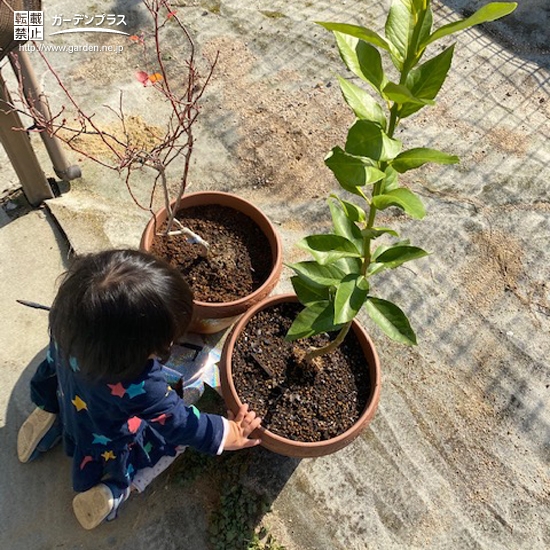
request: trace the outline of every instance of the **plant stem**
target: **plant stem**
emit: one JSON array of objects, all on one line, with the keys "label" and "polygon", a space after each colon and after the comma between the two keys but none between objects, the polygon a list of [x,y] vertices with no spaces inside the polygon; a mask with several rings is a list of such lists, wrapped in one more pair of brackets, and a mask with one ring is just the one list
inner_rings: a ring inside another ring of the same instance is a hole
[{"label": "plant stem", "polygon": [[[365,236],[363,243],[363,258],[361,268],[361,275],[366,276],[368,268],[371,262],[371,244],[372,236]],[[371,203],[369,209],[369,215],[366,227],[366,229],[372,229],[376,218],[377,208]],[[376,182],[374,185],[372,195],[373,197],[380,193],[381,187],[381,182]]]},{"label": "plant stem", "polygon": [[174,222],[178,225],[179,229],[174,231],[170,231],[162,234],[166,236],[184,235],[187,239],[190,244],[198,245],[200,250],[200,256],[207,257],[210,250],[210,246],[208,242],[201,237],[190,229],[182,225],[177,218],[174,218]]},{"label": "plant stem", "polygon": [[[414,47],[409,51],[400,74],[400,84],[405,84],[410,70],[414,64],[417,55],[416,51],[420,32],[426,13],[425,9],[419,13],[419,17],[413,32],[413,38],[411,43]],[[365,276],[370,265],[371,261],[371,245],[372,237],[366,236],[363,243],[363,260],[361,270],[362,275]],[[386,133],[389,138],[393,138],[396,129],[399,123],[398,111],[399,105],[394,102],[390,109],[390,118]],[[367,222],[366,229],[373,229],[377,212],[377,208],[371,203],[369,209],[369,216]],[[374,184],[372,193],[372,197],[378,195],[382,190],[382,180]],[[388,162],[381,162],[380,169],[384,172],[388,166]]]},{"label": "plant stem", "polygon": [[351,326],[352,322],[350,321],[343,326],[334,340],[333,340],[326,345],[319,348],[311,348],[305,355],[304,359],[307,363],[311,363],[315,358],[325,354],[329,353],[340,346],[344,340]]},{"label": "plant stem", "polygon": [[394,103],[391,108],[390,113],[390,119],[388,127],[386,134],[389,136],[387,137],[393,138],[394,133],[397,126],[398,125],[397,108],[398,107],[396,103]]},{"label": "plant stem", "polygon": [[[182,225],[176,217],[183,193],[180,193],[172,206],[170,203],[170,199],[165,169],[164,165],[159,164],[154,166],[160,175],[166,209],[168,214],[166,226],[162,235],[167,236],[182,234],[186,236],[191,244],[195,244],[200,245],[201,255],[205,257],[209,254],[210,247],[209,243],[190,229]],[[181,228],[176,231],[172,231],[172,227],[175,222]],[[188,170],[188,159],[186,157],[185,170]],[[189,149],[186,152],[188,155]]]}]

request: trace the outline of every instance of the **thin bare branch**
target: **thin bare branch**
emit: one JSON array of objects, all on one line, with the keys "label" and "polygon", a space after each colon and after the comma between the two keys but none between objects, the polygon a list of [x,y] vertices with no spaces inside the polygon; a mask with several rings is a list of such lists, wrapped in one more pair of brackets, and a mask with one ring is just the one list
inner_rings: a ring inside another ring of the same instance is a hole
[{"label": "thin bare branch", "polygon": [[[151,17],[152,31],[148,35],[145,31],[132,47],[140,47],[142,60],[149,79],[142,84],[153,87],[167,102],[169,112],[165,126],[158,137],[154,131],[154,143],[144,144],[136,136],[131,123],[125,112],[123,93],[119,94],[118,108],[104,104],[105,109],[115,115],[118,126],[108,128],[97,120],[95,113],[87,114],[77,99],[40,49],[36,48],[49,72],[53,76],[74,114],[69,115],[65,104],[52,115],[46,98],[41,95],[38,99],[48,107],[48,117],[25,95],[22,76],[19,70],[19,99],[21,104],[9,106],[15,110],[32,118],[34,131],[44,131],[57,137],[80,155],[102,166],[116,171],[123,176],[123,181],[134,203],[140,208],[152,213],[155,196],[160,185],[163,201],[170,215],[163,234],[169,234],[173,223],[181,225],[175,218],[182,196],[186,191],[194,145],[193,127],[200,111],[199,103],[212,77],[218,58],[217,53],[213,62],[209,62],[205,78],[201,79],[196,62],[196,46],[190,33],[170,4],[169,0],[143,0],[143,4]],[[168,58],[164,44],[169,23],[173,23],[183,36],[188,47],[183,72],[180,63]],[[133,189],[134,173],[145,168],[151,169],[154,175],[147,206],[141,203]],[[169,166],[171,175],[177,173],[177,185],[169,184],[167,170]],[[98,140],[100,148],[90,148],[87,141],[90,137]],[[204,246],[198,235],[195,241]]]}]

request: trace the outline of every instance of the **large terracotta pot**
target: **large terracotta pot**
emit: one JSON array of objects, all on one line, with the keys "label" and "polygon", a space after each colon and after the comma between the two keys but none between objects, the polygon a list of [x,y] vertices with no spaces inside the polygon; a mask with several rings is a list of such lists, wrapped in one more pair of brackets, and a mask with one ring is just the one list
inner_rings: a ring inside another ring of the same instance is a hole
[{"label": "large terracotta pot", "polygon": [[[282,247],[280,238],[274,226],[264,214],[249,201],[232,194],[220,192],[195,192],[182,197],[180,208],[210,205],[215,204],[232,208],[246,215],[256,223],[269,241],[270,249],[266,254],[271,254],[272,262],[272,269],[268,278],[260,287],[250,294],[242,298],[230,302],[218,303],[203,302],[198,300],[194,302],[195,317],[190,331],[205,334],[210,334],[218,332],[230,326],[247,310],[253,305],[267,297],[278,283],[282,268]],[[148,223],[143,233],[140,246],[142,250],[150,251],[154,236],[156,227],[161,227],[168,217],[167,209],[162,207]]]},{"label": "large terracotta pot", "polygon": [[[264,428],[259,428],[262,446],[272,451],[285,456],[304,458],[324,456],[335,452],[350,444],[366,427],[373,418],[379,402],[381,383],[380,365],[378,355],[371,339],[359,323],[353,320],[352,329],[361,344],[365,358],[365,368],[369,369],[371,388],[366,407],[357,422],[345,432],[334,438],[317,442],[304,442],[291,440],[275,434]],[[242,404],[234,385],[232,377],[232,355],[236,340],[250,319],[259,311],[267,307],[290,301],[297,302],[297,297],[293,294],[283,294],[269,297],[248,310],[235,325],[225,341],[220,363],[221,390],[227,406],[235,414]]]}]

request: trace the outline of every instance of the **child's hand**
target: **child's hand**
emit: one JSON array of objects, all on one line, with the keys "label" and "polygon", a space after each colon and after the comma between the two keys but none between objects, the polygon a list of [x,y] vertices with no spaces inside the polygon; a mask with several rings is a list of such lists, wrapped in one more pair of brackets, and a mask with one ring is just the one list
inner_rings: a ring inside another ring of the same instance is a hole
[{"label": "child's hand", "polygon": [[248,404],[243,404],[235,417],[231,411],[228,411],[229,423],[230,429],[224,445],[224,450],[237,450],[255,446],[261,442],[260,439],[248,439],[251,433],[260,426],[261,418],[257,417],[255,412],[248,410]]}]

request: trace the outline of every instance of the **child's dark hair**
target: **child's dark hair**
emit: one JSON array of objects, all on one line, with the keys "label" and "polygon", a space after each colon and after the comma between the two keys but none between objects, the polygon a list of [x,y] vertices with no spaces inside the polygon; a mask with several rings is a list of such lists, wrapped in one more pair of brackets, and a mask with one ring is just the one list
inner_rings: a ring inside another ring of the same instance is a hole
[{"label": "child's dark hair", "polygon": [[83,375],[96,380],[123,380],[138,376],[146,366],[147,360],[152,354],[166,354],[172,342],[183,335],[191,322],[193,310],[193,299],[191,291],[180,273],[166,263],[146,253],[135,250],[111,250],[81,257],[75,261],[66,274],[50,311],[49,319],[51,336],[67,361],[71,358],[76,359],[79,370]]}]

